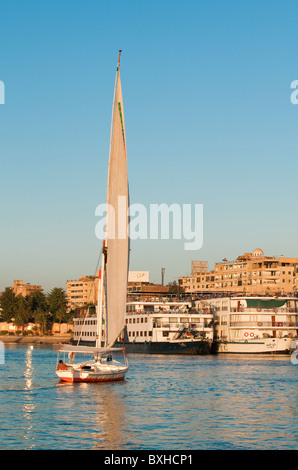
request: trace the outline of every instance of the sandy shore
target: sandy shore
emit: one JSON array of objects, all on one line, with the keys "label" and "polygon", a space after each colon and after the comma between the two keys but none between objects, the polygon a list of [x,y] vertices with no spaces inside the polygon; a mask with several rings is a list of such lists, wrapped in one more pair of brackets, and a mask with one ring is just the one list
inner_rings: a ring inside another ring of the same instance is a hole
[{"label": "sandy shore", "polygon": [[0,339],[3,343],[22,344],[70,344],[71,334],[66,334],[64,335],[42,336],[37,336],[27,335],[23,336],[21,335],[17,336],[11,335],[0,335]]}]

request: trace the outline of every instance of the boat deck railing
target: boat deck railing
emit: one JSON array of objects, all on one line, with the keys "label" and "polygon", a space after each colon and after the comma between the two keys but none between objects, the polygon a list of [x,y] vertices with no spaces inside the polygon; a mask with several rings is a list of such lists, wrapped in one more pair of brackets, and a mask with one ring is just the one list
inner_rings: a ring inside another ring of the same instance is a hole
[{"label": "boat deck railing", "polygon": [[165,322],[155,321],[153,324],[153,328],[168,328],[171,332],[171,330],[175,330],[187,327],[190,327],[194,329],[199,329],[212,328],[212,324],[211,326],[210,323],[204,322],[192,322],[188,323],[180,322],[175,323],[173,322]]},{"label": "boat deck railing", "polygon": [[217,308],[215,307],[214,309],[216,313],[221,313],[225,314],[230,313],[235,314],[239,314],[245,315],[246,313],[255,314],[269,314],[273,315],[284,314],[289,315],[293,314],[298,313],[298,309],[291,308],[291,309],[274,308],[269,309],[261,308],[245,308],[242,310],[240,310],[236,308],[232,308],[228,309],[226,306],[226,309],[221,308]]},{"label": "boat deck railing", "polygon": [[[236,322],[232,321],[229,326],[232,327],[245,328],[249,327],[258,328],[264,328],[281,327],[286,328],[284,327],[294,328],[298,328],[298,322],[285,322],[281,321],[261,322],[249,322],[251,321],[244,322],[240,322],[236,321]],[[225,324],[227,324],[226,321]]]}]

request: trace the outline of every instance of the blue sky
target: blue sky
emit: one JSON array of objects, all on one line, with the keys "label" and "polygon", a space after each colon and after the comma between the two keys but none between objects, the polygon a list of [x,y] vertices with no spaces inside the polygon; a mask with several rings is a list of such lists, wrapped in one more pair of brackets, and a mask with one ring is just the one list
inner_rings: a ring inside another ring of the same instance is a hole
[{"label": "blue sky", "polygon": [[14,279],[41,284],[46,291],[56,286],[65,287],[66,280],[95,272],[101,242],[95,238],[95,206],[105,201],[111,110],[118,49],[122,49],[121,74],[126,125],[131,202],[148,205],[152,203],[204,204],[204,245],[199,251],[184,251],[183,240],[136,240],[131,245],[131,270],[149,270],[151,282],[160,282],[160,267],[166,268],[165,281],[169,282],[190,272],[191,260],[207,260],[211,269],[222,258],[234,259],[241,254],[260,246],[267,255],[298,257],[297,237],[298,233],[297,201],[298,107],[290,103],[291,82],[298,79],[297,44],[297,25],[298,3],[294,1],[219,0],[109,1],[94,0],[34,1],[1,1],[0,20],[0,80],[5,83],[5,104],[0,106],[0,221],[0,291],[12,284]]}]

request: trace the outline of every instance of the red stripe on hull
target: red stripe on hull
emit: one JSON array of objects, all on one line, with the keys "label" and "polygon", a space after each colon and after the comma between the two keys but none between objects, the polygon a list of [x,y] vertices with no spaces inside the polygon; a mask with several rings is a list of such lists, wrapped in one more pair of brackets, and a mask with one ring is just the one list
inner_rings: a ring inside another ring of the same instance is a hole
[{"label": "red stripe on hull", "polygon": [[77,383],[82,382],[86,383],[97,382],[108,382],[124,380],[124,376],[122,377],[116,378],[112,378],[94,379],[90,379],[92,378],[86,379],[76,378],[72,379],[71,377],[63,378],[60,377],[60,380],[66,382],[72,383],[75,382]]}]

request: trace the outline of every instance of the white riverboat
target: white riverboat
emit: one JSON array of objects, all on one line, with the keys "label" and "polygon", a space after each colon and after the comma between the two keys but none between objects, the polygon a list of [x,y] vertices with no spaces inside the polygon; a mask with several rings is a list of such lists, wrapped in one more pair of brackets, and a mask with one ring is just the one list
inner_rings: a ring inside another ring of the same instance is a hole
[{"label": "white riverboat", "polygon": [[[127,353],[170,354],[182,354],[186,355],[207,354],[211,353],[211,349],[213,340],[213,315],[204,311],[199,312],[193,307],[191,303],[186,302],[164,301],[136,301],[138,302],[127,302],[126,324],[122,334],[115,346],[124,345]],[[95,343],[97,324],[97,318],[94,316],[87,316],[86,318],[74,318],[74,342],[77,344],[90,344],[92,347]],[[105,332],[103,329],[103,337]]]},{"label": "white riverboat", "polygon": [[298,299],[293,297],[234,297],[207,299],[208,310],[213,313],[215,326],[214,335],[213,351],[221,353],[237,353],[262,354],[266,353],[285,354],[289,354],[293,340],[298,337]]}]

